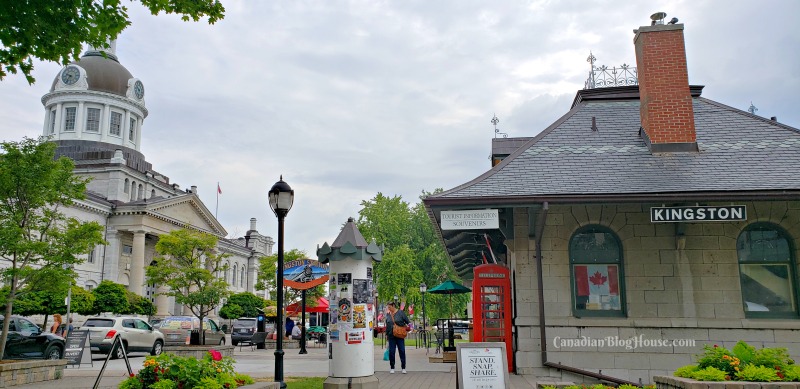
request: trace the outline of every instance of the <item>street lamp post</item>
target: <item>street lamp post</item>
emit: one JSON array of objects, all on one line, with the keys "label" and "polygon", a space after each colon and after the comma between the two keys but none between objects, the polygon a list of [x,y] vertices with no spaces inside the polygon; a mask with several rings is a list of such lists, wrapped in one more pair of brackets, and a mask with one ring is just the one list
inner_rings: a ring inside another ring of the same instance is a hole
[{"label": "street lamp post", "polygon": [[284,352],[283,349],[283,283],[284,261],[284,220],[293,204],[294,196],[294,192],[288,184],[284,182],[281,176],[279,181],[274,184],[268,194],[270,207],[276,215],[278,219],[278,240],[277,281],[277,334],[275,356],[275,380],[280,383],[280,388],[286,388],[286,383],[284,382],[283,361]]},{"label": "street lamp post", "polygon": [[426,323],[425,300],[425,294],[427,290],[427,286],[423,281],[420,285],[420,289],[419,289],[422,295],[422,305],[423,327],[423,341],[427,348],[427,328]]},{"label": "street lamp post", "polygon": [[299,354],[307,354],[306,345],[306,331],[305,327],[306,319],[306,290],[304,289],[302,290],[301,305],[302,317],[301,326],[301,330],[300,349]]}]

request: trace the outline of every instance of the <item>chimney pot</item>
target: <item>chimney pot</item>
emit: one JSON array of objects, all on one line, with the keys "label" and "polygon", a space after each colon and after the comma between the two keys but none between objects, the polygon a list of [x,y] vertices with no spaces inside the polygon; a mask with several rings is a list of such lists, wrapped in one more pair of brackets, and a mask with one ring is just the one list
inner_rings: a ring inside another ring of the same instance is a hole
[{"label": "chimney pot", "polygon": [[769,119],[772,121],[778,122],[777,121],[777,117],[775,116],[773,116]]},{"label": "chimney pot", "polygon": [[193,185],[191,187],[190,193],[198,194],[197,193],[197,186]]},{"label": "chimney pot", "polygon": [[250,229],[251,231],[255,231],[256,229],[256,223],[257,219],[255,218],[251,218],[250,221]]}]

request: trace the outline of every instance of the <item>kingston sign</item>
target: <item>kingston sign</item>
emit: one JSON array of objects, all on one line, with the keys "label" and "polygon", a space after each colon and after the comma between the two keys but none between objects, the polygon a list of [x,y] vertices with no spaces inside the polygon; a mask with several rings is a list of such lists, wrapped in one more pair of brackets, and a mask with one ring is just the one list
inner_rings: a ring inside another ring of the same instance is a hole
[{"label": "kingston sign", "polygon": [[746,205],[733,205],[731,206],[696,206],[674,207],[651,207],[650,214],[652,223],[672,222],[697,222],[720,221],[746,221]]}]

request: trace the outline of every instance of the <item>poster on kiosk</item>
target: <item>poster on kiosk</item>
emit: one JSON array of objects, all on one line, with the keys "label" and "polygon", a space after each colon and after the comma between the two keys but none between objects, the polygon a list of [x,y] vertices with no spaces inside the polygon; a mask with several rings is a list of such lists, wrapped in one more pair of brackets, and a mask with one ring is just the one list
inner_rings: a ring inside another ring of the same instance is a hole
[{"label": "poster on kiosk", "polygon": [[350,217],[339,235],[330,246],[326,243],[316,251],[320,262],[328,264],[330,273],[329,284],[330,318],[328,329],[328,343],[329,377],[364,377],[374,375],[374,346],[372,333],[376,324],[375,289],[373,268],[376,262],[380,261],[383,249],[373,242],[368,244],[355,226],[354,220]]}]

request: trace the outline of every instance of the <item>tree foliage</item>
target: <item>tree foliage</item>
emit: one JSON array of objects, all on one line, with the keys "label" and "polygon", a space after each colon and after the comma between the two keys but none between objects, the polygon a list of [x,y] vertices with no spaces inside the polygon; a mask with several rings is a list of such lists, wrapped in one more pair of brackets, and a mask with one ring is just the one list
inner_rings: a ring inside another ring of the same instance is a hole
[{"label": "tree foliage", "polygon": [[244,314],[245,310],[240,306],[236,304],[227,303],[219,310],[219,315],[221,318],[230,320],[235,319],[246,316]]},{"label": "tree foliage", "polygon": [[[436,235],[422,201],[412,204],[403,200],[401,196],[388,197],[379,192],[374,198],[362,201],[357,224],[359,230],[369,242],[373,237],[378,244],[386,245],[382,261],[376,268],[376,282],[379,300],[384,301],[394,300],[394,296],[408,304],[415,304],[415,313],[421,313],[422,301],[419,285],[424,281],[429,289],[448,279],[460,281]],[[425,294],[426,316],[430,319],[450,317],[450,296]],[[457,316],[459,312],[463,311],[469,299],[469,295],[453,295],[452,300],[452,313]],[[423,191],[420,197],[422,199],[431,193]],[[440,188],[432,193],[441,192]]]},{"label": "tree foliage", "polygon": [[128,301],[128,310],[125,314],[135,314],[147,316],[152,316],[156,314],[156,308],[152,301],[147,298],[148,297],[141,296],[131,291],[127,290],[126,293],[126,297]]},{"label": "tree foliage", "polygon": [[[165,295],[174,297],[176,302],[189,308],[193,314],[199,318],[201,325],[199,333],[203,334],[203,320],[228,294],[228,283],[216,275],[224,273],[229,268],[222,261],[230,255],[217,252],[216,247],[218,238],[209,234],[187,229],[180,229],[161,236],[155,247],[156,251],[155,264],[148,266],[146,273],[151,282],[162,285],[167,286],[168,290]],[[202,344],[206,343],[203,336]]]},{"label": "tree foliage", "polygon": [[[30,1],[1,0],[0,5],[0,38],[0,81],[9,73],[15,74],[21,71],[30,84],[35,81],[31,74],[34,58],[46,61],[52,61],[65,65],[71,61],[78,59],[84,44],[96,47],[104,47],[130,24],[127,7],[122,4],[122,0],[84,1],[67,0]],[[185,21],[192,20],[197,21],[203,17],[208,17],[208,22],[212,24],[223,18],[225,9],[218,0],[139,0],[154,16],[161,12],[180,14]]]},{"label": "tree foliage", "polygon": [[130,304],[127,295],[127,290],[124,285],[113,282],[109,280],[103,280],[97,287],[92,290],[95,300],[93,311],[94,315],[106,312],[110,312],[116,314],[124,314],[130,312]]},{"label": "tree foliage", "polygon": [[[240,317],[255,317],[259,314],[258,309],[264,309],[266,306],[266,300],[249,292],[242,292],[230,296],[223,308],[230,306],[237,306],[241,308],[241,313],[234,317],[225,317],[223,318],[234,319]],[[220,314],[222,317],[222,310]]]},{"label": "tree foliage", "polygon": [[0,158],[0,265],[0,277],[8,288],[5,297],[5,318],[0,343],[0,351],[4,349],[8,332],[9,321],[17,295],[29,286],[45,285],[61,278],[65,268],[84,262],[81,256],[97,245],[103,243],[101,226],[95,222],[82,222],[74,218],[67,217],[61,212],[62,208],[72,205],[74,200],[85,198],[86,180],[73,175],[73,161],[64,157],[55,160],[55,144],[43,138],[35,139],[26,138],[20,142],[2,142]]}]

